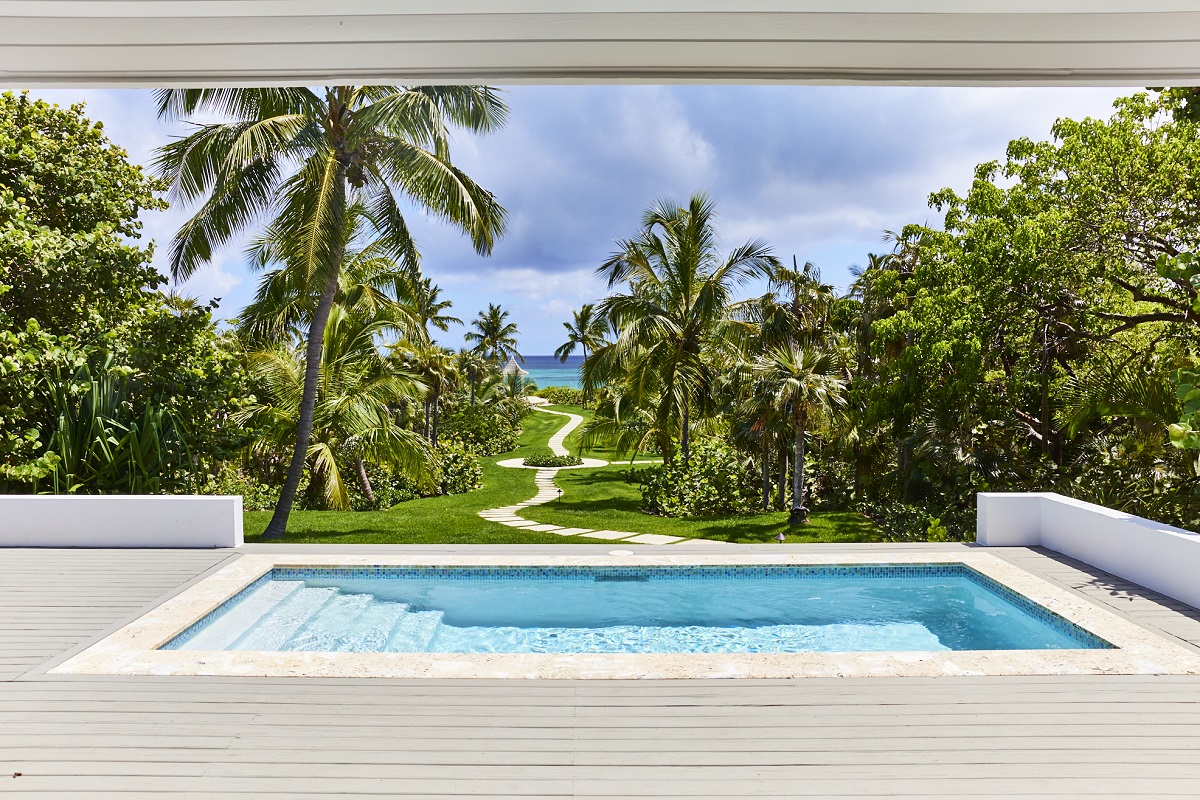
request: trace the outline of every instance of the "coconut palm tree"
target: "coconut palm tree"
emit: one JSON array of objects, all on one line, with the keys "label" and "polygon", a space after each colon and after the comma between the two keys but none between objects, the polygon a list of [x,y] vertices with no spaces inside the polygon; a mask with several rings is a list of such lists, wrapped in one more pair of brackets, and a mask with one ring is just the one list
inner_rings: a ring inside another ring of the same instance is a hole
[{"label": "coconut palm tree", "polygon": [[518,330],[516,323],[506,322],[510,312],[505,311],[498,305],[489,303],[487,311],[481,311],[472,322],[473,330],[467,331],[465,335],[466,342],[474,344],[473,351],[482,355],[494,363],[501,363],[512,357],[524,364],[524,357],[516,350]]},{"label": "coconut palm tree", "polygon": [[[420,336],[423,330],[417,311],[409,301],[412,291],[412,271],[406,266],[398,263],[387,254],[386,243],[377,240],[369,211],[361,202],[348,207],[344,222],[344,253],[334,303],[346,310],[388,323],[391,331],[403,337]],[[260,345],[303,339],[319,303],[320,288],[308,281],[304,271],[287,262],[289,244],[284,231],[271,227],[253,240],[247,251],[253,268],[265,271],[253,299],[242,312],[238,321],[238,331],[247,341]]]},{"label": "coconut palm tree", "polygon": [[832,285],[822,283],[819,269],[809,261],[799,268],[794,256],[792,267],[779,266],[770,273],[768,291],[762,298],[762,342],[768,346],[792,341],[807,342],[826,337],[828,333],[829,318],[836,300],[836,292]]},{"label": "coconut palm tree", "polygon": [[[388,322],[370,319],[338,305],[332,308],[325,329],[312,432],[306,455],[314,480],[330,509],[349,508],[346,470],[352,468],[365,497],[373,501],[374,495],[365,467],[365,460],[400,469],[419,479],[425,474],[431,455],[421,437],[394,422],[392,408],[398,402],[422,396],[426,389],[417,376],[381,356],[375,342]],[[307,371],[302,351],[298,346],[278,345],[248,354],[249,370],[265,389],[265,397],[237,413],[234,420],[266,433],[254,447],[276,453],[289,447],[295,440]]]},{"label": "coconut palm tree", "polygon": [[462,324],[462,319],[442,313],[452,307],[452,301],[439,299],[442,290],[427,277],[414,283],[411,304],[413,313],[419,321],[426,340],[431,342],[430,331],[431,327],[443,332],[447,331],[451,323]]},{"label": "coconut palm tree", "polygon": [[567,331],[567,341],[555,350],[554,354],[564,364],[568,357],[573,354],[577,346],[582,349],[584,359],[587,359],[589,352],[607,343],[606,336],[608,329],[608,321],[598,314],[594,304],[584,304],[579,311],[573,312],[573,322],[564,322],[563,326]]},{"label": "coconut palm tree", "polygon": [[807,508],[803,505],[805,440],[810,424],[826,419],[845,404],[844,390],[846,385],[839,360],[828,350],[791,343],[774,347],[754,360],[752,371],[754,379],[769,397],[774,408],[789,417],[794,433],[792,508],[790,523],[807,521]]},{"label": "coconut palm tree", "polygon": [[457,357],[457,368],[459,372],[468,382],[470,386],[470,405],[476,405],[476,394],[478,385],[488,377],[493,365],[476,352],[464,349],[460,351]]},{"label": "coconut palm tree", "polygon": [[419,255],[401,211],[400,194],[466,232],[480,254],[488,254],[504,226],[504,211],[493,196],[450,162],[450,126],[483,133],[502,126],[508,109],[489,87],[332,86],[323,88],[162,89],[156,93],[159,117],[173,120],[217,117],[223,121],[197,123],[192,133],[161,148],[154,164],[159,174],[170,181],[172,198],[187,204],[199,202],[199,208],[173,238],[169,260],[174,278],[185,280],[248,227],[263,218],[281,244],[278,260],[299,274],[318,298],[306,333],[305,370],[294,449],[279,501],[263,538],[281,538],[304,469],[316,405],[325,329],[338,291],[346,244],[345,217],[356,202],[368,208],[381,250],[416,274]]},{"label": "coconut palm tree", "polygon": [[626,291],[612,294],[598,305],[600,315],[621,325],[617,340],[594,351],[582,369],[585,392],[605,383],[621,385],[620,393],[634,406],[654,406],[655,429],[667,434],[662,441],[664,458],[670,459],[676,431],[685,463],[689,458],[689,438],[694,416],[708,409],[720,363],[732,363],[739,344],[750,337],[755,329],[734,297],[735,289],[753,278],[767,274],[779,265],[765,241],[751,240],[722,256],[717,250],[713,203],[704,193],[696,193],[684,208],[669,200],[659,201],[644,214],[642,229],[634,238],[618,242],[618,251],[597,270],[611,288],[624,284]]},{"label": "coconut palm tree", "polygon": [[458,378],[454,354],[435,344],[419,344],[403,357],[403,361],[417,374],[421,377],[427,388],[423,399],[425,412],[424,435],[431,445],[436,446],[438,437],[438,417],[441,400],[453,391]]}]

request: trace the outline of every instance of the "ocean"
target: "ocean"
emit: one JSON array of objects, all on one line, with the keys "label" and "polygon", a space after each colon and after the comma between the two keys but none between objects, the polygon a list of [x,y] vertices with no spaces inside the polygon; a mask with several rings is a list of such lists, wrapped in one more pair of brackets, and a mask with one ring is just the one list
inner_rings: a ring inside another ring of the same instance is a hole
[{"label": "ocean", "polygon": [[557,357],[550,355],[527,356],[522,368],[529,372],[528,379],[536,383],[539,388],[543,388],[551,386],[564,386],[570,388],[580,388],[579,370],[583,362],[583,357],[579,355],[570,356],[565,363],[560,362]]}]

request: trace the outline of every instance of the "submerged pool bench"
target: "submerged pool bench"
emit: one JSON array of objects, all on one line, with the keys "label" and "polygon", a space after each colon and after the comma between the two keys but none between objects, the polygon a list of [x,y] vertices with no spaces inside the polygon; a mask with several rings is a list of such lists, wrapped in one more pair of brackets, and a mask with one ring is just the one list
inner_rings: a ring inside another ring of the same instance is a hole
[{"label": "submerged pool bench", "polygon": [[0,495],[0,547],[175,548],[214,548],[237,547],[243,545],[242,496],[132,495]]}]

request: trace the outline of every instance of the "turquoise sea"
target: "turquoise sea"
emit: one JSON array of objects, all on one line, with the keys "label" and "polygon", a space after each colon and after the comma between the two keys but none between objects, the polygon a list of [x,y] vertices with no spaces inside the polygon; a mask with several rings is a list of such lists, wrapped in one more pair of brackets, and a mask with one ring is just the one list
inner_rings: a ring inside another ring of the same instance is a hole
[{"label": "turquoise sea", "polygon": [[582,356],[569,356],[566,363],[560,362],[558,358],[552,355],[539,355],[537,356],[525,356],[525,363],[521,366],[529,372],[528,379],[536,383],[539,388],[544,388],[550,386],[564,386],[570,388],[580,388],[579,370],[583,362]]}]

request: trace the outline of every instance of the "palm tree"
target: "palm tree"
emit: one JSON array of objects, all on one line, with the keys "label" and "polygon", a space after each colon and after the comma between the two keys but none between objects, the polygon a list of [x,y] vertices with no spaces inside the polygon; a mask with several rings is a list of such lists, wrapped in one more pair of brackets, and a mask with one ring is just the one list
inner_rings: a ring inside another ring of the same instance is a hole
[{"label": "palm tree", "polygon": [[402,214],[398,193],[467,232],[479,253],[488,254],[504,226],[504,210],[491,195],[450,162],[450,125],[481,133],[501,127],[508,110],[490,87],[331,86],[323,88],[162,89],[156,93],[159,117],[173,120],[214,115],[227,121],[196,124],[194,132],[161,148],[155,163],[158,173],[170,181],[172,197],[185,203],[202,201],[196,214],[184,224],[173,240],[170,256],[172,275],[183,281],[256,220],[269,218],[268,229],[280,243],[280,261],[299,274],[317,297],[306,335],[305,370],[294,449],[280,498],[263,538],[282,538],[306,461],[318,391],[324,332],[337,294],[346,244],[344,219],[356,202],[368,209],[381,250],[416,274],[419,256]]},{"label": "palm tree", "polygon": [[[386,243],[378,240],[367,208],[360,202],[348,207],[344,222],[344,250],[334,302],[345,309],[384,322],[400,336],[420,336],[423,328],[415,310],[405,301],[409,297],[412,273],[408,267],[398,263],[387,254]],[[289,245],[284,232],[272,227],[251,242],[248,252],[252,266],[266,272],[260,280],[255,297],[241,313],[237,330],[248,341],[261,345],[302,339],[314,316],[319,301],[320,289],[309,282],[304,271],[287,262]]]},{"label": "palm tree", "polygon": [[554,354],[563,364],[578,346],[582,348],[584,360],[588,358],[589,350],[593,351],[606,343],[606,337],[609,322],[596,312],[594,304],[584,304],[579,311],[573,312],[574,322],[564,322],[563,326],[567,331],[567,341],[555,350]]},{"label": "palm tree", "polygon": [[415,347],[406,360],[409,365],[423,380],[427,388],[424,398],[424,408],[425,414],[424,435],[431,445],[436,446],[438,437],[438,415],[442,398],[454,390],[458,378],[454,354],[435,344],[422,344]]},{"label": "palm tree", "polygon": [[762,341],[768,346],[792,341],[809,342],[826,336],[829,318],[836,300],[834,286],[822,283],[819,268],[807,261],[801,269],[793,256],[793,267],[778,266],[770,273],[768,292],[762,297]]},{"label": "palm tree", "polygon": [[[421,396],[426,389],[417,377],[379,354],[375,340],[388,323],[370,319],[337,305],[331,310],[324,334],[324,346],[313,418],[313,433],[305,456],[311,462],[314,485],[321,488],[327,507],[341,510],[350,506],[344,467],[352,466],[363,494],[373,502],[374,495],[365,467],[366,460],[404,470],[415,477],[423,476],[431,456],[422,438],[394,422],[392,408],[397,402]],[[300,347],[280,345],[248,354],[250,372],[265,389],[265,398],[237,412],[236,421],[266,432],[255,447],[273,452],[288,448],[295,439],[307,371]]]},{"label": "palm tree", "polygon": [[510,312],[505,311],[498,305],[489,303],[487,312],[481,311],[472,322],[473,330],[466,332],[465,336],[467,343],[474,343],[473,351],[484,356],[494,363],[500,363],[512,357],[523,363],[525,358],[516,350],[518,329],[515,323],[506,322]]},{"label": "palm tree", "polygon": [[476,405],[476,391],[479,384],[488,377],[492,365],[478,353],[464,349],[459,352],[457,359],[457,369],[466,378],[470,385],[470,405]]},{"label": "palm tree", "polygon": [[661,200],[645,212],[642,229],[636,237],[618,242],[618,251],[598,269],[610,288],[625,283],[627,291],[609,296],[598,306],[600,315],[620,325],[620,334],[614,343],[596,349],[583,366],[582,384],[586,392],[603,383],[622,383],[621,394],[634,405],[654,406],[654,428],[661,432],[664,458],[670,459],[676,431],[685,463],[689,461],[689,438],[693,417],[710,403],[719,363],[732,362],[738,345],[752,334],[754,326],[744,320],[744,309],[734,299],[734,288],[779,266],[765,241],[751,240],[723,256],[717,252],[713,202],[703,193],[696,193],[685,208],[669,200]]},{"label": "palm tree", "polygon": [[788,415],[794,432],[793,502],[790,523],[807,521],[807,509],[803,503],[805,440],[810,423],[826,419],[846,403],[843,392],[845,385],[840,364],[830,351],[816,347],[804,347],[793,343],[774,347],[756,359],[752,368],[754,377],[769,396],[775,409]]},{"label": "palm tree", "polygon": [[452,307],[452,300],[438,300],[442,290],[428,278],[424,278],[414,284],[412,294],[412,310],[419,321],[426,340],[432,341],[429,331],[431,327],[444,332],[448,331],[450,323],[462,324],[462,320],[456,317],[441,313]]}]

